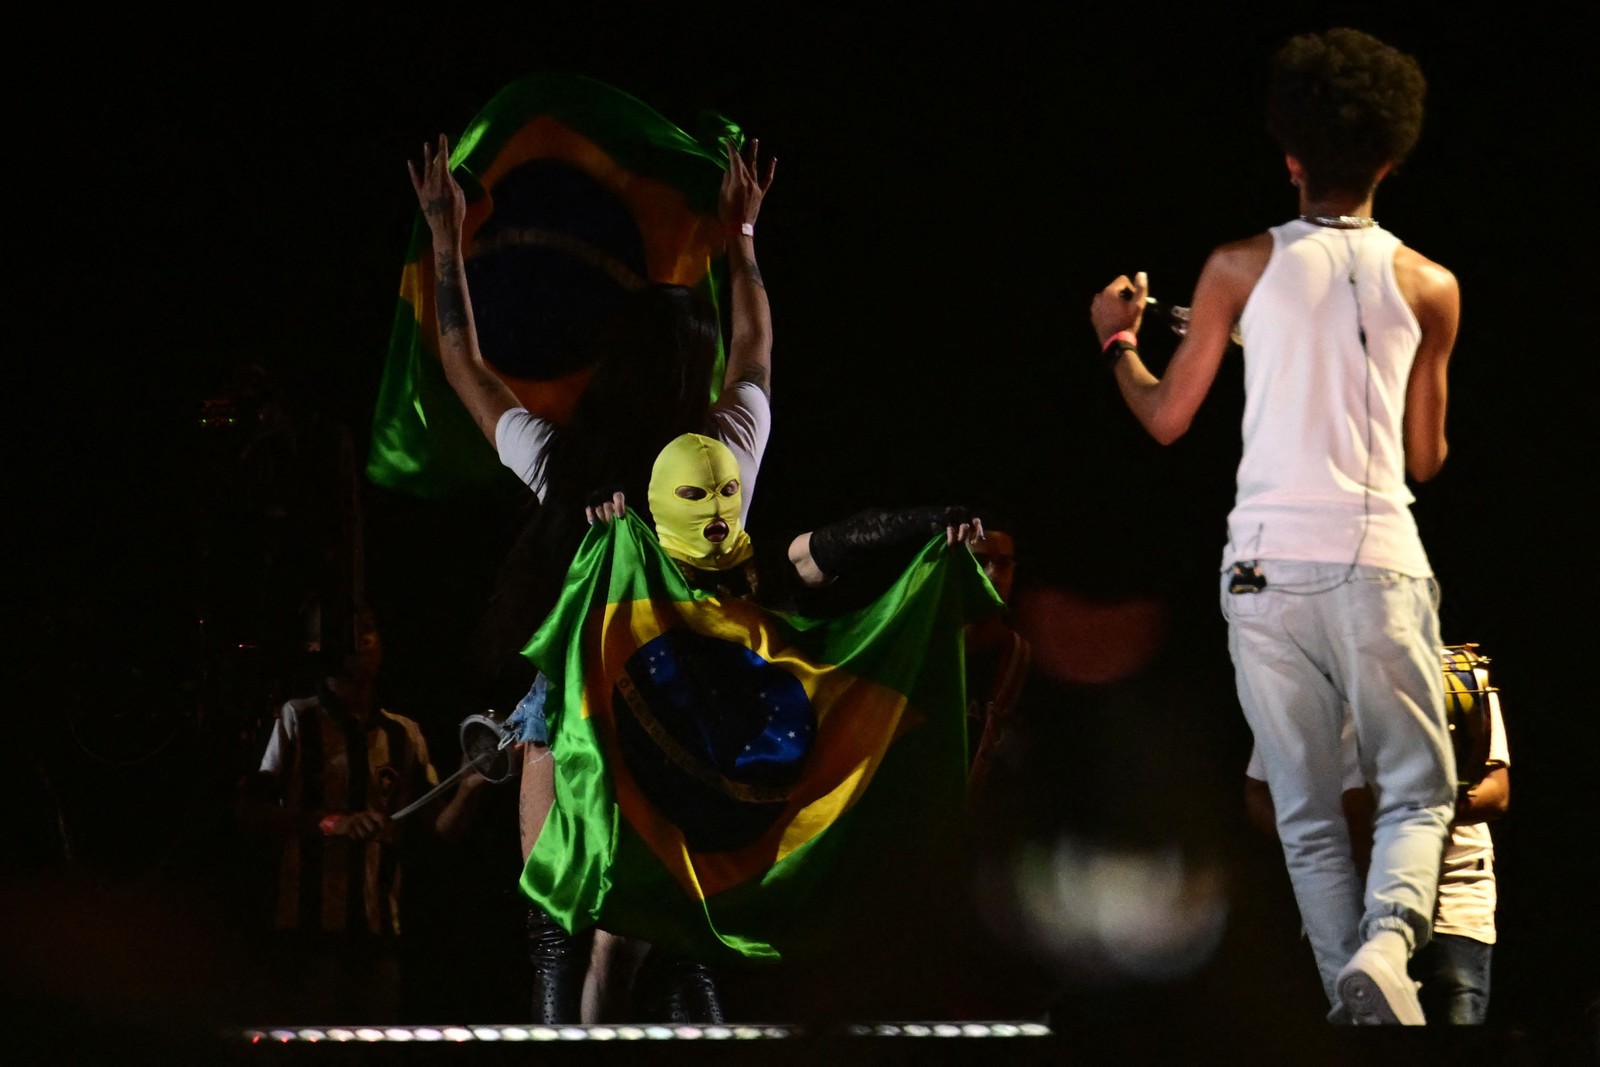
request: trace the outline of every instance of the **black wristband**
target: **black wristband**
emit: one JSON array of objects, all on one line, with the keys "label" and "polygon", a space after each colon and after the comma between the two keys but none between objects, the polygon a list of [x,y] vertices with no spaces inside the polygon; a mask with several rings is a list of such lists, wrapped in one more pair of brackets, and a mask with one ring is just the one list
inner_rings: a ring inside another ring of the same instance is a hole
[{"label": "black wristband", "polygon": [[1108,368],[1114,369],[1124,353],[1129,352],[1137,353],[1137,345],[1121,338],[1115,338],[1104,351],[1104,357]]}]

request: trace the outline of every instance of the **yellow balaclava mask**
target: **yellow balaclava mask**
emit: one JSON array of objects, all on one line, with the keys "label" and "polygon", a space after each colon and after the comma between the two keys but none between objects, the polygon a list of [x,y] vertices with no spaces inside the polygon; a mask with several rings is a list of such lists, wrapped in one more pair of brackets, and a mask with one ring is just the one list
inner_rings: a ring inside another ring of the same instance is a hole
[{"label": "yellow balaclava mask", "polygon": [[696,568],[710,571],[725,570],[748,561],[754,549],[741,523],[742,484],[738,460],[723,443],[699,434],[685,434],[668,443],[655,460],[647,495],[660,544],[667,554]]}]

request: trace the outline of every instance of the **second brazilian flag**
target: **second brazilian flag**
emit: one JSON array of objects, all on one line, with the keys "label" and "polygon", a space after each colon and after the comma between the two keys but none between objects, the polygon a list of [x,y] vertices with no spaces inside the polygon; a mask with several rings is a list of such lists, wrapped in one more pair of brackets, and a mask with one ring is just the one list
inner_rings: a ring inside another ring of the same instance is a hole
[{"label": "second brazilian flag", "polygon": [[[739,127],[712,113],[703,114],[694,136],[675,126],[640,101],[603,83],[571,74],[538,74],[519,80],[495,95],[452,147],[450,165],[468,200],[463,239],[468,283],[484,359],[529,411],[563,423],[588,380],[594,356],[588,345],[596,327],[629,291],[652,282],[689,286],[717,305],[724,239],[716,218],[716,196],[726,164],[722,139],[740,137]],[[414,224],[374,420],[367,474],[374,483],[431,499],[509,490],[516,486],[447,384],[437,355],[431,235],[419,212]]]}]

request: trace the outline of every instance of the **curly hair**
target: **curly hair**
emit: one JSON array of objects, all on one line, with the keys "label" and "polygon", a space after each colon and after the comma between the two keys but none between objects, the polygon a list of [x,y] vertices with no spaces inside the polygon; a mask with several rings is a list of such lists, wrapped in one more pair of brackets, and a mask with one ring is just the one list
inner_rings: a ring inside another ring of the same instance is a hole
[{"label": "curly hair", "polygon": [[1421,131],[1426,83],[1416,59],[1358,30],[1342,28],[1292,38],[1275,56],[1268,95],[1267,128],[1285,153],[1296,157],[1306,169],[1309,196],[1320,197],[1336,192],[1364,194],[1372,189],[1379,170],[1385,163],[1400,164],[1415,145]]}]

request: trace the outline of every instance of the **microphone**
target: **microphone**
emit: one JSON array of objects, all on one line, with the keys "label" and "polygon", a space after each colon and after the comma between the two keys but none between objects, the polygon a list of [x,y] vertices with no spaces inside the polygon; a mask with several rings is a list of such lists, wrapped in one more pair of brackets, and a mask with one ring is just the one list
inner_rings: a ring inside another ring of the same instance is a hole
[{"label": "microphone", "polygon": [[[1147,295],[1145,302],[1145,315],[1153,315],[1166,322],[1173,333],[1180,337],[1187,336],[1192,308],[1187,306],[1170,304]],[[1233,344],[1243,347],[1242,336],[1238,322],[1234,322],[1230,332],[1230,339]],[[1133,301],[1135,292],[1130,288],[1125,288],[1119,291],[1119,296],[1126,301]]]}]

